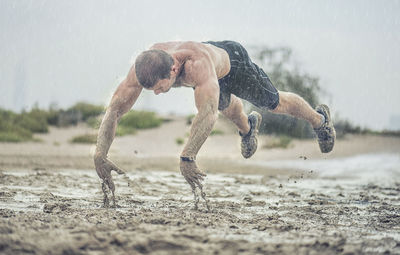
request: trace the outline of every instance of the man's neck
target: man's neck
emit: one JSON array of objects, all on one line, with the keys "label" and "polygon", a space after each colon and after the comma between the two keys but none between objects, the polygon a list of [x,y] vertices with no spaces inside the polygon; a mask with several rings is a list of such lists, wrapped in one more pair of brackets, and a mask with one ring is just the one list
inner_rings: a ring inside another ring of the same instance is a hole
[{"label": "man's neck", "polygon": [[176,64],[178,68],[178,73],[180,73],[184,67],[185,62],[190,58],[190,53],[186,50],[182,50],[175,52],[172,56],[174,59],[174,64]]}]

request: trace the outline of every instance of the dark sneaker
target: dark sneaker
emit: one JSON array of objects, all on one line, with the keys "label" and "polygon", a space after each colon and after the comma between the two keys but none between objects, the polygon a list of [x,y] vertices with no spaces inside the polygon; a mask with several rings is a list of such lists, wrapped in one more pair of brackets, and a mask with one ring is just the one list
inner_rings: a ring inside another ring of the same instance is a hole
[{"label": "dark sneaker", "polygon": [[244,135],[239,132],[240,136],[242,137],[241,146],[241,152],[244,158],[249,158],[256,152],[258,143],[257,138],[258,130],[262,120],[262,117],[258,112],[252,111],[248,117],[248,121],[250,125],[250,131],[245,135]]},{"label": "dark sneaker", "polygon": [[333,149],[336,137],[336,133],[330,116],[330,112],[328,106],[322,104],[316,107],[316,111],[321,114],[325,117],[325,123],[323,123],[321,127],[313,129],[317,134],[319,146],[322,153],[327,153],[331,151]]}]

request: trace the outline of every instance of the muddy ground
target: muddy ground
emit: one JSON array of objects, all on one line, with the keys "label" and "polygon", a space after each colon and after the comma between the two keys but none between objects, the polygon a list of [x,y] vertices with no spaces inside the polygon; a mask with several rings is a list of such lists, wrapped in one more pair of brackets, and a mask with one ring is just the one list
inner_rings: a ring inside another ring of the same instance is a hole
[{"label": "muddy ground", "polygon": [[210,200],[211,212],[206,210],[204,203],[200,204],[200,211],[193,210],[191,190],[178,172],[130,170],[126,175],[114,176],[116,181],[118,205],[116,209],[105,209],[101,207],[102,197],[99,180],[94,170],[71,170],[37,169],[33,170],[7,170],[0,173],[0,254],[7,254],[400,254],[400,180],[395,178],[360,181],[359,177],[324,176],[313,170],[299,170],[283,175],[208,174],[205,183],[205,189]]}]

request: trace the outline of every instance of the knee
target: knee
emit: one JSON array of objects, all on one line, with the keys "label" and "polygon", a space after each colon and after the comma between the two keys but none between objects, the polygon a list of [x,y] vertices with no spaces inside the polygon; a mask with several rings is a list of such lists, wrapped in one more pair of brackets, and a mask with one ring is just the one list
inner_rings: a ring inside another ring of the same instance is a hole
[{"label": "knee", "polygon": [[231,99],[229,105],[229,106],[222,111],[223,114],[228,116],[237,114],[237,113],[242,111],[243,107],[243,103],[238,98],[233,95],[232,94]]},{"label": "knee", "polygon": [[270,110],[269,111],[273,113],[287,113],[289,109],[290,104],[290,100],[292,100],[292,98],[296,96],[296,95],[290,92],[287,92],[279,91],[279,102],[275,108]]}]

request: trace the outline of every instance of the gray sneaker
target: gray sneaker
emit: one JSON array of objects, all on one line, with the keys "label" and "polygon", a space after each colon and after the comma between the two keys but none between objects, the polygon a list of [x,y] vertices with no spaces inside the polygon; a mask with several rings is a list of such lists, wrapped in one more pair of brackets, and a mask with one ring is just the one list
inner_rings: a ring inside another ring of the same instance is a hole
[{"label": "gray sneaker", "polygon": [[322,153],[327,153],[331,151],[333,149],[336,137],[336,133],[330,115],[329,107],[323,104],[316,107],[316,111],[321,114],[325,117],[325,123],[323,123],[321,127],[313,129],[317,134],[319,146]]},{"label": "gray sneaker", "polygon": [[256,152],[258,143],[257,138],[258,130],[262,120],[262,117],[258,112],[252,111],[248,117],[248,121],[250,125],[250,131],[245,135],[244,135],[239,132],[239,134],[242,138],[241,145],[241,152],[244,158],[249,158]]}]

